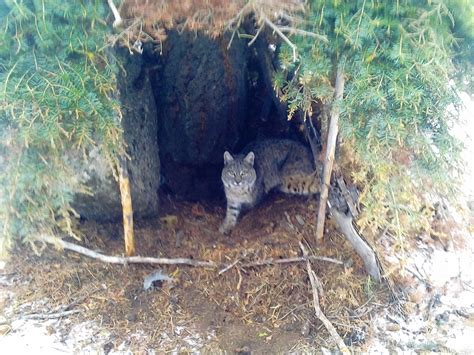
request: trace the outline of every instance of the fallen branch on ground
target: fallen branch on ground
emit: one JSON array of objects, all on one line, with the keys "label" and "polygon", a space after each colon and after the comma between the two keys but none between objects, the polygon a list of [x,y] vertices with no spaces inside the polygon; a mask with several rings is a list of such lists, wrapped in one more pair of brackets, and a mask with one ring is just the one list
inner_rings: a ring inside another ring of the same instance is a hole
[{"label": "fallen branch on ground", "polygon": [[21,316],[17,319],[36,320],[44,320],[61,318],[63,317],[82,312],[82,310],[78,309],[74,309],[76,310],[68,310],[60,312],[53,313],[35,314],[29,314]]},{"label": "fallen branch on ground", "polygon": [[365,242],[355,229],[352,222],[353,218],[340,212],[336,209],[331,207],[330,212],[341,231],[360,257],[361,257],[364,263],[366,271],[379,283],[381,280],[381,275],[375,253],[369,245],[369,244]]},{"label": "fallen branch on ground", "polygon": [[60,318],[83,312],[84,311],[80,309],[76,309],[74,310],[68,310],[59,312],[51,313],[28,314],[24,315],[20,315],[19,317],[11,319],[7,319],[0,321],[0,325],[9,324],[10,324],[15,321],[20,320],[47,320]]},{"label": "fallen branch on ground", "polygon": [[[119,264],[125,265],[134,263],[151,264],[176,265],[188,265],[196,267],[203,267],[216,268],[220,265],[211,261],[202,261],[185,258],[160,258],[136,256],[131,257],[111,256],[102,254],[85,247],[50,236],[42,235],[35,238],[38,241],[55,245],[65,249],[77,252],[88,257],[108,263]],[[340,265],[344,265],[344,262],[333,258],[318,256],[306,256],[302,257],[298,257],[282,259],[275,259],[271,258],[242,264],[240,267],[252,267],[290,263],[301,262],[311,260],[316,260],[334,263]],[[238,260],[229,265],[221,264],[224,268],[218,273],[221,274],[227,271],[237,264],[240,261]]]},{"label": "fallen branch on ground", "polygon": [[[306,257],[297,257],[281,259],[275,259],[271,258],[258,261],[244,263],[238,266],[242,268],[249,267],[254,267],[270,265],[285,264],[289,263],[304,262],[309,260],[313,260],[324,261],[334,263],[340,265],[344,265],[344,262],[331,258],[327,257],[315,256],[308,256]],[[240,260],[235,260],[232,264],[228,265],[223,269],[219,271],[219,275],[223,274],[230,269],[238,264]]]},{"label": "fallen branch on ground", "polygon": [[334,326],[324,314],[321,309],[319,304],[318,285],[321,285],[315,273],[312,269],[311,264],[308,258],[308,254],[307,250],[300,241],[300,247],[306,260],[307,271],[308,273],[312,289],[313,299],[313,304],[317,318],[321,321],[328,331],[333,339],[336,343],[340,351],[344,354],[350,354],[349,350],[342,339],[337,332]]},{"label": "fallen branch on ground", "polygon": [[341,265],[344,265],[344,262],[334,259],[328,257],[312,256],[307,256],[303,257],[298,257],[282,259],[274,259],[272,258],[264,260],[246,263],[239,266],[244,267],[249,267],[269,265],[278,264],[284,264],[289,263],[302,262],[310,260],[314,260],[330,262]]},{"label": "fallen branch on ground", "polygon": [[104,262],[116,264],[126,264],[139,263],[154,264],[177,265],[177,264],[194,266],[199,267],[205,267],[216,268],[217,266],[214,262],[206,261],[200,261],[184,258],[159,258],[135,256],[130,257],[112,256],[105,255],[84,247],[50,236],[36,236],[36,240],[56,245],[65,249],[74,251],[91,258],[97,259]]}]

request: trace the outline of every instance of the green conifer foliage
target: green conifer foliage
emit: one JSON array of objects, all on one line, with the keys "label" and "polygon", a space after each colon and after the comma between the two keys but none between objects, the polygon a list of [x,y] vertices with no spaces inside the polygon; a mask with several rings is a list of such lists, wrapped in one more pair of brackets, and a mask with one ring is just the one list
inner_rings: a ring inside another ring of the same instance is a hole
[{"label": "green conifer foliage", "polygon": [[117,103],[112,96],[116,83],[115,75],[116,67],[105,52],[106,35],[109,27],[105,22],[108,11],[106,2],[97,0],[70,1],[50,0],[8,0],[0,3],[0,234],[0,252],[5,254],[16,237],[25,240],[37,233],[53,234],[59,231],[74,235],[73,225],[75,213],[70,205],[74,194],[83,189],[80,180],[71,168],[67,157],[74,151],[84,155],[93,146],[106,156],[113,157],[115,152],[121,148],[120,113]]},{"label": "green conifer foliage", "polygon": [[275,78],[275,85],[281,89],[290,107],[290,116],[299,109],[310,115],[315,103],[331,104],[336,64],[343,64],[346,83],[342,102],[334,103],[341,106],[340,139],[343,154],[340,162],[346,171],[351,171],[353,180],[362,188],[361,200],[364,210],[358,222],[359,226],[374,233],[386,227],[398,237],[398,247],[403,248],[404,238],[409,232],[427,226],[428,220],[421,207],[431,192],[454,196],[461,166],[459,158],[460,144],[453,138],[450,128],[457,119],[461,105],[458,91],[472,88],[472,49],[474,30],[474,5],[468,1],[441,1],[311,0],[305,29],[326,37],[328,42],[312,37],[291,37],[298,48],[299,60],[293,64],[289,48],[281,52],[283,68]]}]

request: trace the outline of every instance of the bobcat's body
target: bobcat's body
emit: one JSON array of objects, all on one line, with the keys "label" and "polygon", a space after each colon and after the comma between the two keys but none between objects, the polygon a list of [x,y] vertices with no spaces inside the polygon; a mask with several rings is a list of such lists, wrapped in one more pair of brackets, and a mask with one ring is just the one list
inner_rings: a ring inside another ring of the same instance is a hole
[{"label": "bobcat's body", "polygon": [[269,139],[250,144],[244,149],[243,154],[233,157],[227,152],[224,153],[224,168],[222,172],[222,179],[227,200],[227,210],[225,219],[220,228],[220,232],[227,233],[236,225],[237,219],[241,211],[255,206],[265,194],[274,189],[287,193],[307,195],[319,192],[319,176],[316,172],[311,153],[305,146],[294,141],[282,139]]}]

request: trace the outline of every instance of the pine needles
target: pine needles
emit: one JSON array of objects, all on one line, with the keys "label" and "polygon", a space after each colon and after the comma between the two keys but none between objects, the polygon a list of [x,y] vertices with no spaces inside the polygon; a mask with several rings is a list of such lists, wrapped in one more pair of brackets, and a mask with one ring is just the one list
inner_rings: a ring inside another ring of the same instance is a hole
[{"label": "pine needles", "polygon": [[29,240],[32,235],[39,232],[55,233],[60,230],[75,237],[74,220],[77,215],[71,206],[74,194],[84,190],[83,182],[71,164],[70,157],[74,151],[86,156],[89,149],[96,147],[107,156],[113,156],[121,147],[118,104],[113,98],[112,93],[116,86],[115,77],[116,68],[106,52],[101,48],[105,42],[108,29],[104,20],[108,10],[106,5],[98,1],[68,2],[56,1],[25,1],[4,2],[0,6],[0,83],[0,151],[3,157],[0,179],[0,253],[4,254],[14,239]]},{"label": "pine needles", "polygon": [[301,54],[299,62],[292,64],[286,49],[280,54],[283,67],[277,77],[276,83],[290,107],[289,118],[298,109],[311,116],[315,105],[330,106],[335,64],[344,55],[347,59],[345,71],[346,87],[341,108],[341,136],[342,148],[341,161],[343,169],[361,189],[360,203],[365,207],[357,223],[362,231],[374,237],[386,228],[396,236],[395,250],[405,250],[408,236],[429,225],[423,206],[434,202],[431,196],[454,197],[461,168],[460,154],[461,146],[452,135],[449,128],[457,119],[460,105],[459,90],[472,80],[472,62],[456,60],[463,51],[456,42],[472,43],[472,22],[467,14],[459,14],[459,1],[421,3],[414,1],[388,3],[361,1],[322,1],[311,1],[305,29],[327,36],[330,45],[303,37],[295,37],[294,41]]}]

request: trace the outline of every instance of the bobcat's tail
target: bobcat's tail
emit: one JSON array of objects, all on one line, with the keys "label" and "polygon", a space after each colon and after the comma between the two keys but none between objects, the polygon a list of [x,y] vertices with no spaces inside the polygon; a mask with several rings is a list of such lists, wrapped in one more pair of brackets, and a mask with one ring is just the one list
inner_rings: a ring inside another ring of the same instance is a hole
[{"label": "bobcat's tail", "polygon": [[320,192],[320,180],[318,171],[317,170],[313,173],[308,175],[300,174],[293,174],[284,178],[281,185],[280,190],[285,193],[295,194],[302,195],[311,195]]}]

